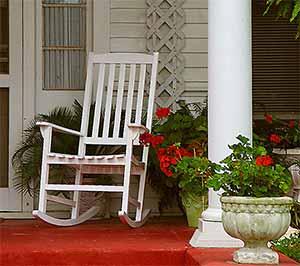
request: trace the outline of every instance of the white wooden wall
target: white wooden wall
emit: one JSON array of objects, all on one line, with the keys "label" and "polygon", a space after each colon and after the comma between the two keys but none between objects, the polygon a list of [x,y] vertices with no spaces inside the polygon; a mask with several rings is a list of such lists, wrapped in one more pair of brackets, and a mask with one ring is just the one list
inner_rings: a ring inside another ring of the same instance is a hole
[{"label": "white wooden wall", "polygon": [[[207,72],[208,56],[208,0],[185,0],[184,8],[186,17],[186,23],[183,29],[186,39],[186,44],[183,52],[186,62],[186,67],[184,72],[184,76],[186,89],[181,98],[191,102],[195,102],[204,100],[207,94],[207,82],[208,76]],[[146,12],[147,6],[144,0],[110,0],[110,13],[109,18],[110,22],[109,29],[109,48],[111,52],[146,52]]]}]

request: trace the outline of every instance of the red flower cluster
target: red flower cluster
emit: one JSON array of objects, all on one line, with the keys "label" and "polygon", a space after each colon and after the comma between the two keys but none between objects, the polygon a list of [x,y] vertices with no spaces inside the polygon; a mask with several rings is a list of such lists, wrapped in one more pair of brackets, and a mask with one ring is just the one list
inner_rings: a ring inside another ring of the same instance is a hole
[{"label": "red flower cluster", "polygon": [[262,128],[257,131],[258,135],[262,135],[264,140],[270,142],[266,145],[270,145],[270,147],[286,148],[290,148],[299,147],[300,139],[298,138],[300,130],[300,120],[292,119],[288,121],[279,119],[274,115],[265,114],[265,124]]},{"label": "red flower cluster", "polygon": [[168,177],[172,176],[173,173],[171,169],[169,169],[169,166],[174,165],[176,165],[179,160],[181,160],[182,156],[187,156],[191,157],[193,154],[185,149],[183,148],[179,148],[174,145],[171,146],[167,148],[161,148],[157,150],[157,155],[158,159],[160,162],[160,168],[164,174],[168,176]]},{"label": "red flower cluster", "polygon": [[160,119],[165,117],[169,115],[170,113],[170,107],[166,108],[158,108],[156,112],[156,116]]},{"label": "red flower cluster", "polygon": [[281,138],[277,135],[275,134],[271,134],[270,137],[270,141],[274,143],[280,143],[281,142]]},{"label": "red flower cluster", "polygon": [[259,166],[268,166],[273,164],[273,159],[268,155],[262,155],[264,156],[260,156],[256,158],[256,165]]},{"label": "red flower cluster", "polygon": [[141,134],[139,140],[140,144],[143,145],[148,146],[150,143],[152,147],[156,147],[158,145],[162,144],[164,140],[164,136],[160,135],[158,136],[154,136],[151,134],[147,132]]},{"label": "red flower cluster", "polygon": [[296,121],[290,121],[289,123],[289,127],[292,128],[296,125]]},{"label": "red flower cluster", "polygon": [[268,123],[272,123],[273,119],[272,116],[268,115],[265,115],[265,121]]}]

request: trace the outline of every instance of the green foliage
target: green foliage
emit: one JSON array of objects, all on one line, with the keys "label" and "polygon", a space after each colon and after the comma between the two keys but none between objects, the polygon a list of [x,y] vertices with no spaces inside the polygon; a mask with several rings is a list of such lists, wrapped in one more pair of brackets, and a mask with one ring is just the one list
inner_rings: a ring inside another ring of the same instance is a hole
[{"label": "green foliage", "polygon": [[[257,121],[254,125],[253,130],[254,128],[254,139],[256,143],[266,147],[270,153],[275,148],[286,149],[290,149],[295,148],[300,146],[300,120],[294,120],[286,121],[280,119],[274,115],[266,115],[266,119],[261,121]],[[270,139],[271,135],[275,135],[279,137],[280,141],[278,142],[272,142]]]},{"label": "green foliage", "polygon": [[[185,104],[182,100],[179,104],[180,108],[178,110],[162,120],[154,120],[153,127],[153,135],[161,135],[166,136],[162,147],[167,147],[176,143],[183,147],[189,146],[196,151],[200,153],[207,154],[207,111],[206,104],[203,105],[199,104]],[[149,151],[148,172],[148,181],[160,197],[159,208],[168,207],[170,203],[175,197],[180,207],[179,190],[177,179],[165,175],[160,168],[160,163],[157,157],[156,150],[151,146]]]},{"label": "green foliage", "polygon": [[[15,171],[14,185],[18,192],[31,195],[39,189],[40,170],[41,164],[43,139],[40,132],[40,128],[36,124],[37,121],[44,121],[56,124],[61,126],[79,131],[80,129],[82,113],[82,107],[76,99],[73,104],[72,108],[62,107],[57,107],[48,114],[39,114],[29,125],[23,132],[22,142],[19,145],[12,158],[12,164]],[[78,137],[67,134],[64,134],[53,132],[52,139],[52,145],[51,150],[54,152],[72,154],[77,154],[78,150]],[[73,169],[61,166],[51,166],[50,175],[51,182],[60,183],[69,183],[74,175]],[[119,146],[99,146],[93,145],[87,147],[87,154],[109,154],[118,152],[122,148]],[[103,183],[111,183],[111,178],[100,178]],[[90,121],[92,121],[94,112],[94,103],[91,108]],[[92,130],[91,123],[89,123],[89,133]]]},{"label": "green foliage", "polygon": [[180,109],[173,113],[171,113],[161,124],[159,121],[155,121],[155,124],[153,130],[153,135],[161,135],[166,136],[162,147],[168,147],[176,143],[180,143],[181,146],[186,148],[190,144],[198,143],[202,145],[203,143],[207,143],[207,112],[206,107],[201,107],[200,105],[192,104],[186,104],[183,102],[179,102]]},{"label": "green foliage", "polygon": [[201,196],[207,194],[207,181],[214,171],[215,164],[211,163],[206,157],[188,157],[184,156],[177,164],[174,168],[174,174],[171,176],[176,179],[181,193],[186,193],[193,194],[197,196]]},{"label": "green foliage", "polygon": [[273,247],[278,251],[293,259],[298,262],[300,262],[300,233],[296,233],[298,234],[293,234],[288,237],[275,241],[273,241],[271,242]]},{"label": "green foliage", "polygon": [[291,210],[291,225],[292,227],[300,230],[300,202],[296,201],[295,200]]},{"label": "green foliage", "polygon": [[[229,146],[232,151],[232,153],[222,161],[216,168],[216,172],[208,181],[208,186],[213,188],[215,190],[223,189],[226,193],[223,195],[236,196],[267,197],[283,196],[290,190],[292,180],[290,172],[284,167],[279,164],[272,165],[272,159],[268,156],[265,147],[259,146],[251,147],[248,138],[241,136],[236,137],[239,141],[239,143]],[[257,165],[258,158],[268,158],[267,165]]]},{"label": "green foliage", "polygon": [[264,13],[264,15],[268,14],[272,8],[273,9],[277,11],[277,17],[289,18],[290,23],[296,23],[298,26],[298,31],[296,37],[297,39],[300,35],[300,1],[298,0],[267,0],[266,3],[266,9]]}]

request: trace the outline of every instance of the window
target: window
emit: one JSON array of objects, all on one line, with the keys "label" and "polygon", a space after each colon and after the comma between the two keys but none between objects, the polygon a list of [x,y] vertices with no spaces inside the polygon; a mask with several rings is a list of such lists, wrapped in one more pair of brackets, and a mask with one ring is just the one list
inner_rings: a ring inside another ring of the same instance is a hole
[{"label": "window", "polygon": [[43,89],[50,90],[79,90],[84,89],[86,62],[86,0],[43,0],[42,4],[43,14]]},{"label": "window", "polygon": [[9,27],[8,6],[8,0],[0,0],[0,74],[8,74],[9,70],[9,45]]},{"label": "window", "polygon": [[265,1],[257,0],[253,2],[253,16],[252,31],[253,39],[252,43],[253,47],[253,109],[255,118],[260,118],[266,112],[276,115],[283,118],[300,118],[300,39],[296,40],[295,37],[297,30],[297,26],[289,23],[287,19],[282,19],[276,20],[276,14],[265,16],[262,15],[265,7]]}]

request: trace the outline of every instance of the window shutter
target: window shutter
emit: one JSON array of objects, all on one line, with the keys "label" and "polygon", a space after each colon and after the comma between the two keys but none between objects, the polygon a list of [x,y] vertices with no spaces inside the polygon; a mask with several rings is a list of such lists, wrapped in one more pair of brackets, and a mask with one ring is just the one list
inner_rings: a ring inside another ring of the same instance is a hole
[{"label": "window shutter", "polygon": [[289,23],[287,19],[276,19],[274,12],[271,15],[263,16],[264,8],[264,1],[253,1],[252,43],[253,49],[253,107],[254,117],[258,118],[265,112],[288,118],[296,117],[300,117],[300,61],[300,51],[299,38],[297,41],[295,38],[297,30],[295,25]]}]

